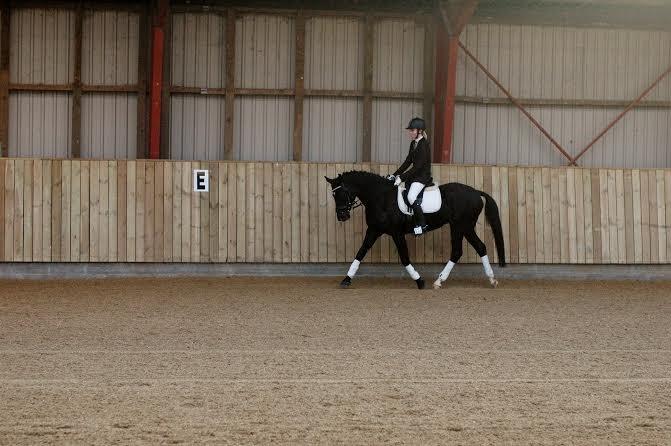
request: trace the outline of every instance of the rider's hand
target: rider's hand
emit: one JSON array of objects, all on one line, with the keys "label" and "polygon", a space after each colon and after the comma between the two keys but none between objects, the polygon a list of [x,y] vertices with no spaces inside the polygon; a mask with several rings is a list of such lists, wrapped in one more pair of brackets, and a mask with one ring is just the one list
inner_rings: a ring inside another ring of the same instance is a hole
[{"label": "rider's hand", "polygon": [[387,175],[386,179],[390,181],[395,181],[396,177],[395,175],[391,174],[389,175]]},{"label": "rider's hand", "polygon": [[400,185],[401,181],[401,180],[400,176],[399,176],[395,178],[394,185],[396,186]]}]

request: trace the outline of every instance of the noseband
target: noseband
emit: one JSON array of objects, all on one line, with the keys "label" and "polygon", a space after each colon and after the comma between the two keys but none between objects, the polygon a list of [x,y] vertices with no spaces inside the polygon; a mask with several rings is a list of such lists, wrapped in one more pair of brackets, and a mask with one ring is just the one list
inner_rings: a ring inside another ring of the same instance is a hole
[{"label": "noseband", "polygon": [[356,196],[350,193],[350,192],[343,184],[332,189],[332,194],[335,198],[335,190],[342,188],[346,195],[347,199],[347,204],[343,206],[336,206],[336,212],[343,211],[350,211],[358,207],[362,206],[362,203],[358,200]]}]

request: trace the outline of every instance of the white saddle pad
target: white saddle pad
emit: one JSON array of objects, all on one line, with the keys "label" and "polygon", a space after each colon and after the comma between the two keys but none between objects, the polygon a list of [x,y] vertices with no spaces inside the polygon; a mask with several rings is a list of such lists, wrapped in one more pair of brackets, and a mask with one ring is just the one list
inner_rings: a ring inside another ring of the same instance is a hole
[{"label": "white saddle pad", "polygon": [[[438,186],[430,186],[432,187],[425,188],[421,207],[424,213],[434,213],[439,211],[442,205],[442,201],[440,191]],[[408,209],[402,194],[406,188],[403,182],[398,188],[397,200],[400,211],[407,215],[413,215],[412,209]]]}]

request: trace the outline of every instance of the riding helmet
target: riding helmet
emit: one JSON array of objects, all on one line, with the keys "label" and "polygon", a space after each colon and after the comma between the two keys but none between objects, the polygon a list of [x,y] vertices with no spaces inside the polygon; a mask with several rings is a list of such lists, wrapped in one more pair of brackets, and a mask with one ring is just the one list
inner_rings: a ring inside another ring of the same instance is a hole
[{"label": "riding helmet", "polygon": [[411,120],[406,128],[407,129],[412,129],[425,130],[426,128],[425,122],[422,118],[416,117],[412,119]]}]

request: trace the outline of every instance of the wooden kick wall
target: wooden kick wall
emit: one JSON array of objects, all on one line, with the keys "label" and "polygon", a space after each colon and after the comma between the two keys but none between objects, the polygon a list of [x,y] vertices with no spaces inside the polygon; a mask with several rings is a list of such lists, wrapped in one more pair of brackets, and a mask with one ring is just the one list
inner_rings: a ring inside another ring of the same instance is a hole
[{"label": "wooden kick wall", "polygon": [[[234,162],[116,161],[0,159],[0,262],[350,262],[362,241],[365,228],[362,209],[353,210],[353,218],[344,224],[336,221],[333,201],[324,178],[353,168],[387,174],[396,166],[363,164],[255,163]],[[491,193],[499,205],[504,227],[507,257],[510,263],[601,264],[656,264],[671,263],[671,170],[586,169],[441,165],[433,167],[436,182],[460,181]],[[449,228],[416,240],[409,236],[413,263],[445,263],[450,253]],[[381,238],[372,249],[365,261],[398,263],[395,249],[388,237]],[[192,171],[198,168],[210,171],[210,193],[193,193]],[[480,220],[477,230],[487,245],[491,257],[497,258],[491,232]],[[461,262],[477,262],[476,254],[469,246]]]}]

